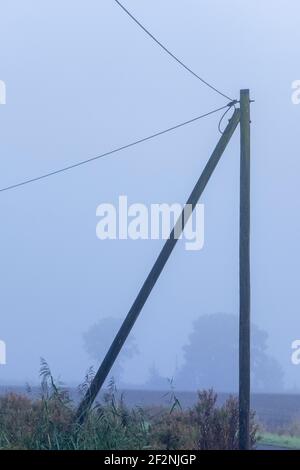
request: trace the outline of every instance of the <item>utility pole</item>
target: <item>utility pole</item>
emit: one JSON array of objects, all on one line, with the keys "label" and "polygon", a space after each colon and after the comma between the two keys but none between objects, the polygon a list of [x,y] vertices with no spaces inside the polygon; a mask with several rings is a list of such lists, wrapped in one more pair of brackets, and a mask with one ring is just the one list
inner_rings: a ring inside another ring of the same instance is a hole
[{"label": "utility pole", "polygon": [[[150,294],[166,264],[177,242],[179,236],[183,231],[188,219],[184,208],[170,235],[162,249],[149,274],[141,288],[135,300],[99,368],[77,411],[76,420],[81,424],[84,420],[87,413],[100,390],[109,373],[111,368],[114,363]],[[202,173],[197,182],[186,204],[190,206],[194,209],[218,163],[237,127],[240,121],[240,109],[235,109],[234,113],[218,142]],[[188,211],[189,217],[192,211]]]},{"label": "utility pole", "polygon": [[240,137],[241,141],[240,162],[240,234],[239,257],[239,290],[240,294],[239,331],[239,446],[240,450],[246,450],[250,448],[250,293],[251,295],[250,286],[250,95],[249,90],[241,90],[240,95]]}]

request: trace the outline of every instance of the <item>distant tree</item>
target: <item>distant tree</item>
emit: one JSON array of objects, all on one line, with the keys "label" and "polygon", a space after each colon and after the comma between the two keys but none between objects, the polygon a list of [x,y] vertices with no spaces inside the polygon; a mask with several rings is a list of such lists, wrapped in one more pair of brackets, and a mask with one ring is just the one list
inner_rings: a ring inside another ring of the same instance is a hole
[{"label": "distant tree", "polygon": [[[238,317],[234,315],[220,313],[220,314],[203,315],[195,321],[193,330],[189,337],[189,342],[184,348],[184,362],[175,381],[179,388],[207,389],[213,387],[216,391],[232,392],[238,390],[238,361],[239,341],[238,330],[239,326]],[[264,392],[279,391],[283,389],[283,372],[278,362],[267,353],[267,333],[252,323],[251,328],[251,362],[252,390]]]},{"label": "distant tree", "polygon": [[[88,331],[83,334],[84,343],[85,349],[90,357],[95,360],[100,365],[122,323],[122,320],[117,318],[108,317],[102,319],[97,323],[90,327]],[[127,359],[132,358],[138,351],[135,339],[132,335],[129,335],[111,371],[110,376],[116,380],[120,380],[122,376],[124,363]]]}]

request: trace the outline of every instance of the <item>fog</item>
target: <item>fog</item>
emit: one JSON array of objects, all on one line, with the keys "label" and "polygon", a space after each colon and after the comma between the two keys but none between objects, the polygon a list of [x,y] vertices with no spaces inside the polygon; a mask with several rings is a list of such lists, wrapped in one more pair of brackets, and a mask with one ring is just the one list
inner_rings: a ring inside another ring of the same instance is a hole
[{"label": "fog", "polygon": [[[7,364],[0,366],[0,384],[38,383],[40,356],[47,360],[54,376],[69,384],[79,384],[90,366],[100,363],[88,354],[84,344],[84,333],[104,318],[124,318],[163,244],[163,240],[99,240],[96,236],[96,208],[103,202],[117,204],[120,195],[127,195],[129,203],[184,203],[219,138],[218,125],[220,115],[213,115],[198,122],[111,156],[31,184],[0,193],[1,241],[0,339],[6,343]],[[228,102],[189,74],[152,42],[112,0],[18,1],[0,3],[1,20],[0,77],[6,84],[6,104],[0,106],[0,188],[16,183],[106,152],[224,105]],[[300,366],[292,365],[292,342],[300,338],[299,240],[300,224],[299,181],[300,173],[299,136],[300,106],[292,103],[292,82],[299,79],[300,1],[178,0],[124,0],[124,4],[168,47],[196,72],[228,95],[237,99],[241,88],[250,88],[252,100],[252,210],[251,219],[252,323],[268,334],[267,351],[283,367],[285,391],[300,390]],[[138,352],[124,359],[122,382],[140,388],[148,379],[153,364],[161,376],[171,379],[184,362],[184,349],[198,317],[220,313],[238,316],[239,132],[236,132],[201,199],[205,207],[205,242],[201,251],[186,251],[183,239],[178,244],[132,331]],[[217,349],[222,330],[206,340]],[[201,368],[201,356],[196,361]]]}]

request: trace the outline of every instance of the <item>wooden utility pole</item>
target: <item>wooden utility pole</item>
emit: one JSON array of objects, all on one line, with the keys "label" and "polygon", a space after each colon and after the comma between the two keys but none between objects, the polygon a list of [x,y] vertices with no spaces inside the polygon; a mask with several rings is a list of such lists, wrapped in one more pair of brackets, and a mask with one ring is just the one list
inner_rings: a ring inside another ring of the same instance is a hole
[{"label": "wooden utility pole", "polygon": [[[189,218],[185,216],[186,212],[184,208],[182,213],[160,253],[126,317],[110,347],[91,384],[85,396],[79,406],[76,418],[79,423],[83,422],[90,407],[98,394],[127,338],[151,292],[166,264],[180,236]],[[235,109],[234,113],[206,165],[191,194],[186,204],[194,209],[229,142],[240,121],[240,109]],[[192,211],[188,211],[189,217]]]},{"label": "wooden utility pole", "polygon": [[240,169],[240,231],[239,264],[240,314],[239,320],[240,324],[239,329],[239,449],[246,450],[250,448],[250,95],[249,90],[241,90],[240,97],[240,134],[241,138]]}]

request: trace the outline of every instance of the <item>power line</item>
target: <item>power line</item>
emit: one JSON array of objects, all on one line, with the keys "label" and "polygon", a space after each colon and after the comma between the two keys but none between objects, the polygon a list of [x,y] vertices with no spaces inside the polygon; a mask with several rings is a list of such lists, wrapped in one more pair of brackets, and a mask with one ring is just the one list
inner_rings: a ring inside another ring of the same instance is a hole
[{"label": "power line", "polygon": [[233,99],[228,96],[224,93],[219,90],[201,77],[185,64],[166,47],[147,29],[140,22],[117,0],[114,0],[138,26],[151,38],[169,55],[178,63],[185,69],[204,84],[210,88],[223,97],[231,101],[233,101]]},{"label": "power line", "polygon": [[227,110],[225,111],[221,117],[219,122],[218,125],[218,129],[221,134],[223,134],[223,132],[221,128],[222,123],[226,116],[229,111],[230,111],[231,107],[234,107],[234,111],[236,108],[236,102],[234,101],[230,104],[233,106],[229,106]]},{"label": "power line", "polygon": [[233,106],[235,102],[231,102],[226,105],[199,116],[156,133],[123,146],[104,153],[102,154],[59,169],[50,172],[37,177],[26,180],[0,189],[0,193],[6,191],[20,187],[49,177],[75,168],[86,164],[121,151],[137,145],[182,127],[197,121],[205,117],[209,116],[222,110],[228,107]]}]

